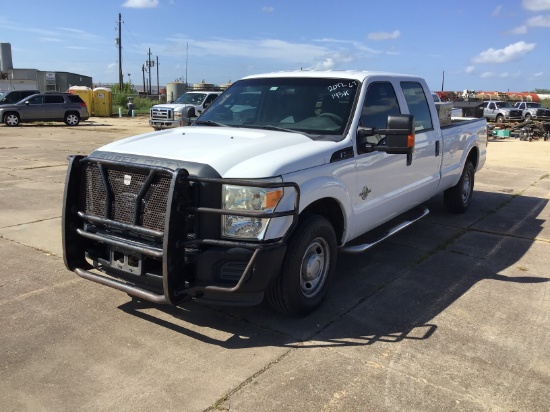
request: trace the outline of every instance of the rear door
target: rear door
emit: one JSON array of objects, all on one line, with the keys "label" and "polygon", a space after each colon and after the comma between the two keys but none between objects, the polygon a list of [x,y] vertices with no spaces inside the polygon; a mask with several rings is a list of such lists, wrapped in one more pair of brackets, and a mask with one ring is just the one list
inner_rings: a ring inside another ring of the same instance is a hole
[{"label": "rear door", "polygon": [[47,95],[46,93],[44,101],[44,120],[63,120],[67,105],[65,103],[63,95]]}]

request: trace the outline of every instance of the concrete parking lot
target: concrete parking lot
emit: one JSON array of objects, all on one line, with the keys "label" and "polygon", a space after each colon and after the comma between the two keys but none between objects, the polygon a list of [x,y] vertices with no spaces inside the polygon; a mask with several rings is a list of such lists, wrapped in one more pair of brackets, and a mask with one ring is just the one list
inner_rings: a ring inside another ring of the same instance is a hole
[{"label": "concrete parking lot", "polygon": [[363,255],[339,255],[336,281],[322,308],[304,319],[287,319],[264,305],[251,308],[212,307],[190,302],[180,307],[157,306],[133,300],[125,294],[82,279],[64,268],[61,245],[61,205],[68,154],[86,154],[103,144],[135,133],[150,132],[146,118],[94,118],[74,128],[60,124],[29,124],[14,128],[0,127],[0,411],[413,411],[549,411],[550,396],[550,141],[490,140],[486,167],[476,175],[476,189],[470,210],[462,215],[450,215],[443,209],[441,195],[427,202],[431,215]]}]

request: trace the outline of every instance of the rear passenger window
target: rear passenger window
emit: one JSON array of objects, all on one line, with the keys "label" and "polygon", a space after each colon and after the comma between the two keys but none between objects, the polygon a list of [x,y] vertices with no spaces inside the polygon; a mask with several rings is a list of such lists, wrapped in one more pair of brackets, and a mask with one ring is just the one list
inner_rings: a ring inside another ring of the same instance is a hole
[{"label": "rear passenger window", "polygon": [[73,103],[82,103],[83,101],[78,95],[74,95],[70,94],[68,96],[69,101]]},{"label": "rear passenger window", "polygon": [[48,104],[57,104],[64,103],[64,101],[63,96],[57,95],[46,95],[45,98],[45,103]]},{"label": "rear passenger window", "polygon": [[427,99],[421,84],[417,82],[401,82],[401,86],[410,112],[414,117],[415,132],[423,131],[433,129],[433,125],[430,111]]}]

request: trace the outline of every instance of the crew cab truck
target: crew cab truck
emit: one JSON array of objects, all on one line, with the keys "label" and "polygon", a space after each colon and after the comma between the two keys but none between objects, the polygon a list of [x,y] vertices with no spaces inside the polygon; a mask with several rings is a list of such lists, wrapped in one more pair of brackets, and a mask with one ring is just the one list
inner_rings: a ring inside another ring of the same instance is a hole
[{"label": "crew cab truck", "polygon": [[105,145],[87,156],[70,156],[63,205],[63,245],[65,266],[83,278],[118,289],[140,299],[177,305],[189,298],[216,304],[254,305],[266,298],[274,308],[290,316],[303,316],[319,307],[334,278],[338,253],[360,253],[429,213],[422,204],[439,192],[444,192],[444,203],[451,212],[464,213],[472,200],[475,174],[486,160],[487,130],[486,119],[453,118],[447,127],[440,127],[439,115],[424,79],[414,76],[358,71],[294,71],[251,76],[234,83],[191,126],[132,137]]},{"label": "crew cab truck", "polygon": [[533,120],[550,120],[550,109],[543,107],[540,103],[534,102],[516,102],[514,107],[522,111],[522,119],[526,121]]},{"label": "crew cab truck", "polygon": [[187,92],[178,97],[173,103],[154,105],[150,110],[150,115],[149,124],[156,130],[178,127],[188,125],[209,106],[220,94],[220,92],[214,92],[198,91],[196,92]]},{"label": "crew cab truck", "polygon": [[510,121],[522,121],[522,111],[519,109],[513,107],[510,102],[502,101],[488,101],[484,102],[483,111],[483,117],[490,121],[494,121],[498,123],[502,123]]}]

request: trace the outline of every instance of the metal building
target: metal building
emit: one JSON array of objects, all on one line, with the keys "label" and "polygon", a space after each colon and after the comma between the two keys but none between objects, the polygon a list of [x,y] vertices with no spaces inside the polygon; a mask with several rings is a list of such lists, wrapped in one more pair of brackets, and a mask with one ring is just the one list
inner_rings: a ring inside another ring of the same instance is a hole
[{"label": "metal building", "polygon": [[65,72],[43,71],[37,71],[37,86],[40,91],[52,91],[65,92],[72,86],[86,86],[92,88],[93,84],[91,77],[73,73]]}]

